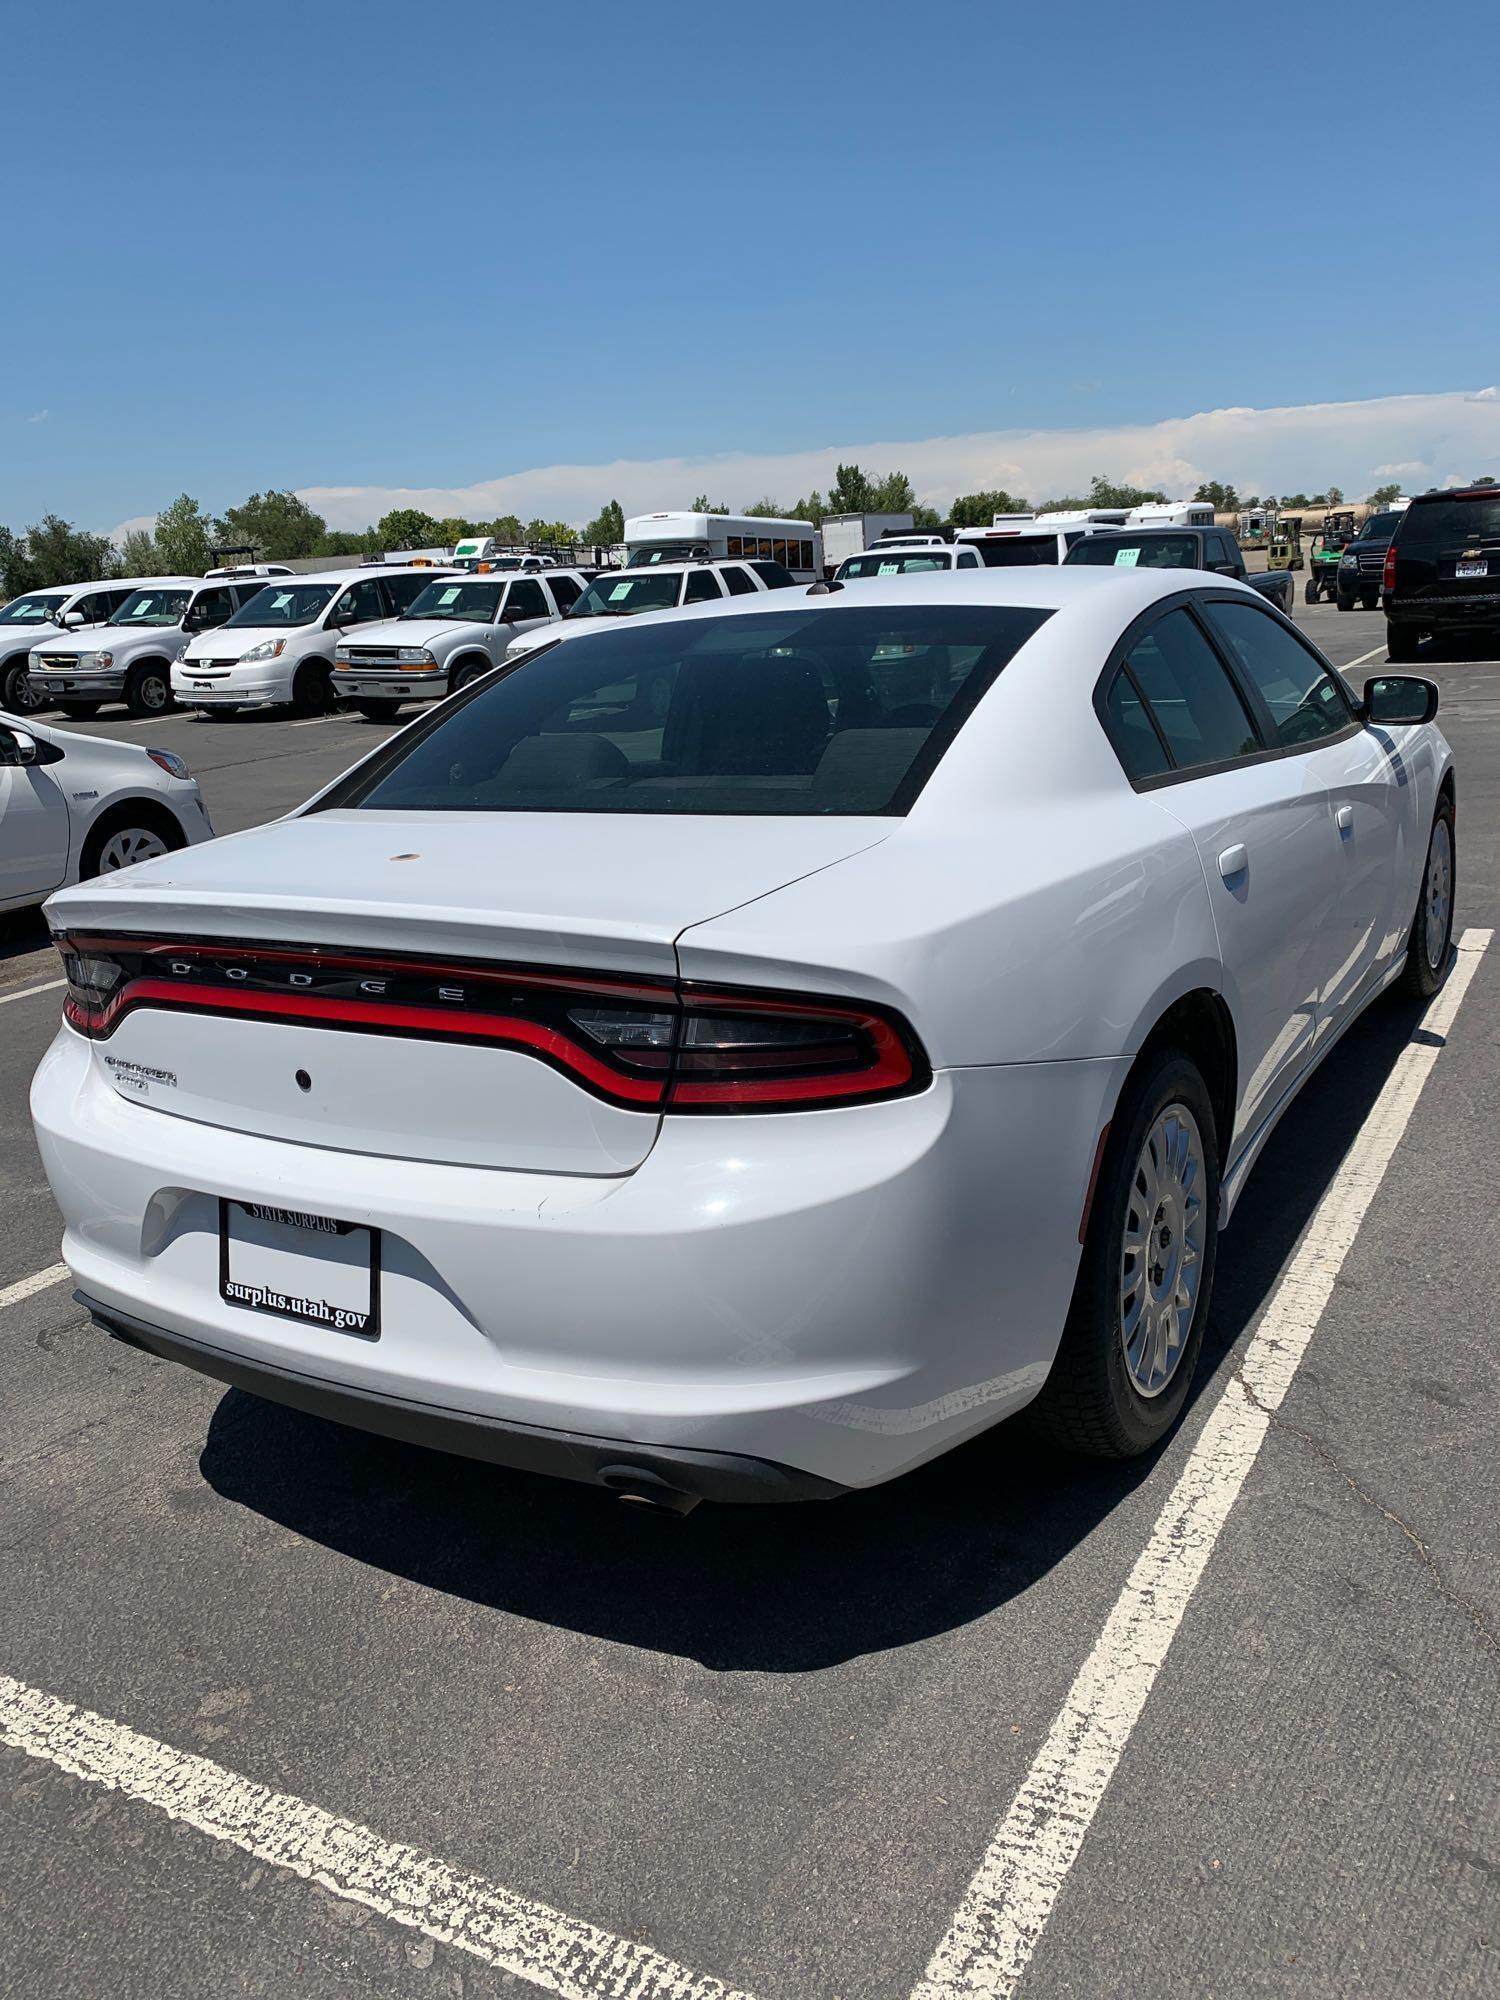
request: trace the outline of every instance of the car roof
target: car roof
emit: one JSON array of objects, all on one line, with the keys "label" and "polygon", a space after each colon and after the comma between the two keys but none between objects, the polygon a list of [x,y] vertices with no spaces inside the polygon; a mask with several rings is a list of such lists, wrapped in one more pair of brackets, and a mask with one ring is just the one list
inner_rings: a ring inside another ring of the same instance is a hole
[{"label": "car roof", "polygon": [[208,580],[201,576],[171,575],[149,576],[108,580],[112,587],[118,588],[127,585],[133,590],[141,590],[166,587],[181,588],[198,588]]},{"label": "car roof", "polygon": [[1500,486],[1457,487],[1412,496],[1410,506],[1414,507],[1443,501],[1493,499],[1500,498]]},{"label": "car roof", "polygon": [[441,565],[386,564],[382,563],[322,572],[297,573],[259,579],[264,586],[280,588],[304,584],[349,584],[368,577],[412,572],[434,579],[463,574]]}]

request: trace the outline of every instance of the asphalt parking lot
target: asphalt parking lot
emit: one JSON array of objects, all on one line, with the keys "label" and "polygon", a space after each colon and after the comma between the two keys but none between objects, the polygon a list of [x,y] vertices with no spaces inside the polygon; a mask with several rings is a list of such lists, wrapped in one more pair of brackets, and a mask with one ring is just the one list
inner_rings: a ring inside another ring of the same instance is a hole
[{"label": "asphalt parking lot", "polygon": [[[340,1431],[111,1343],[87,1324],[55,1271],[59,1226],[31,1139],[25,1092],[58,1017],[57,968],[35,923],[0,940],[0,1356],[0,1993],[30,1996],[576,1995],[581,2000],[960,2000],[958,1996],[1478,1995],[1500,1991],[1500,1585],[1496,1549],[1500,945],[1487,945],[1500,887],[1500,663],[1448,654],[1417,667],[1438,680],[1459,774],[1456,970],[1428,1014],[1383,1002],[1343,1041],[1280,1128],[1223,1241],[1205,1365],[1183,1425],[1156,1458],[1116,1467],[1052,1457],[1007,1426],[898,1484],[831,1504],[643,1518],[603,1496]],[[89,730],[167,745],[192,764],[220,832],[283,812],[389,732],[354,718],[126,721],[121,713]],[[1359,679],[1385,660],[1381,618],[1297,604],[1297,622]]]}]

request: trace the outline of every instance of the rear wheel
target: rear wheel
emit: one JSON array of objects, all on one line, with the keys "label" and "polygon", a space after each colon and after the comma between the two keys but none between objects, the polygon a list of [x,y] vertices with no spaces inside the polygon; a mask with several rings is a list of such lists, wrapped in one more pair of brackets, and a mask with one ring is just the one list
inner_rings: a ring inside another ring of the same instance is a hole
[{"label": "rear wheel", "polygon": [[1097,1456],[1130,1457],[1150,1449],[1174,1426],[1184,1405],[1200,1353],[1212,1286],[1218,1228],[1219,1168],[1215,1121],[1204,1078],[1195,1063],[1178,1049],[1164,1046],[1146,1057],[1128,1082],[1109,1129],[1069,1316],[1048,1382],[1031,1410],[1033,1423],[1064,1448]]},{"label": "rear wheel", "polygon": [[32,687],[25,654],[8,663],[0,676],[0,709],[15,715],[30,715],[38,712],[44,705],[43,697]]},{"label": "rear wheel", "polygon": [[128,711],[134,717],[146,717],[165,713],[174,706],[170,683],[170,670],[165,662],[149,662],[136,669],[127,685],[125,700]]},{"label": "rear wheel", "polygon": [[61,714],[71,719],[80,720],[90,719],[97,715],[103,704],[99,701],[89,700],[81,701],[65,700],[58,703]]},{"label": "rear wheel", "polygon": [[1451,943],[1456,849],[1453,802],[1446,794],[1440,797],[1432,826],[1419,899],[1410,930],[1405,968],[1399,985],[1408,997],[1427,999],[1438,990],[1446,974]]},{"label": "rear wheel", "polygon": [[294,682],[291,705],[293,713],[304,718],[328,713],[334,702],[330,670],[325,662],[310,661],[303,664],[297,671]]},{"label": "rear wheel", "polygon": [[1304,598],[1307,603],[1311,604],[1317,601],[1319,593],[1319,586],[1315,578],[1310,576],[1305,580],[1304,591]]},{"label": "rear wheel", "polygon": [[1415,629],[1409,626],[1393,623],[1387,619],[1387,648],[1389,660],[1396,663],[1409,663],[1416,660],[1418,653],[1418,637]]},{"label": "rear wheel", "polygon": [[357,700],[352,705],[360,715],[369,721],[386,721],[394,719],[399,713],[402,705],[399,701],[389,700]]}]

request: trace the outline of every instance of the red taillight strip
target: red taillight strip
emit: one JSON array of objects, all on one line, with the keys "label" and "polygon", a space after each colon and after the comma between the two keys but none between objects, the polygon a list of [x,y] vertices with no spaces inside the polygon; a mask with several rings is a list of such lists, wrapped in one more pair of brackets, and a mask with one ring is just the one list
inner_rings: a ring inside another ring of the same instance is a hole
[{"label": "red taillight strip", "polygon": [[299,994],[263,994],[234,987],[180,987],[168,981],[140,977],[127,983],[97,1015],[74,1022],[96,1037],[105,1037],[125,1012],[143,1006],[198,1013],[245,1015],[303,1025],[377,1030],[461,1041],[484,1041],[525,1049],[587,1080],[599,1092],[641,1108],[659,1108],[665,1079],[639,1079],[612,1069],[556,1029],[519,1017],[466,1011],[462,1016],[427,1007]]}]

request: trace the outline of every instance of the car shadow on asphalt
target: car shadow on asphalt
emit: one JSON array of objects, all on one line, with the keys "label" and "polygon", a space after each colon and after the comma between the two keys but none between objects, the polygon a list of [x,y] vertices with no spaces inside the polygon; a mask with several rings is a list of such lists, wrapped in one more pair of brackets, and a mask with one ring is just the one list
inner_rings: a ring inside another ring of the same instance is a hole
[{"label": "car shadow on asphalt", "polygon": [[[1126,1464],[1060,1456],[1011,1421],[892,1484],[825,1503],[701,1508],[686,1519],[641,1514],[595,1489],[508,1471],[360,1433],[230,1389],[216,1408],[200,1465],[217,1493],[360,1563],[507,1613],[724,1669],[798,1674],[918,1641],[971,1622],[1032,1587],[1147,1482],[1168,1494],[1174,1447]],[[1416,1008],[1390,1000],[1373,1008],[1330,1056],[1266,1149],[1221,1246],[1214,1304],[1193,1403],[1218,1394],[1229,1352],[1254,1320],[1416,1022]]]}]

